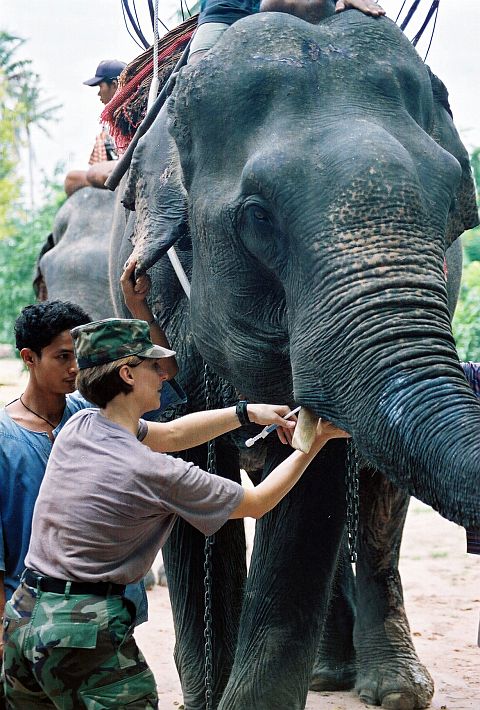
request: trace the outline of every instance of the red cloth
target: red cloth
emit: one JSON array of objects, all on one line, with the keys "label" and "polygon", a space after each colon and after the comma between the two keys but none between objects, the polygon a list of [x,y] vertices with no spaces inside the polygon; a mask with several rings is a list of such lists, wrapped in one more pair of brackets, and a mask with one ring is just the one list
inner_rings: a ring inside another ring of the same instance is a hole
[{"label": "red cloth", "polygon": [[[118,153],[122,154],[128,146],[137,128],[145,116],[146,110],[146,102],[141,116],[136,120],[132,119],[129,109],[131,103],[137,96],[142,82],[153,75],[153,58],[126,84],[118,89],[111,101],[106,105],[101,115],[101,121],[108,125],[111,135],[114,140]],[[178,49],[185,45],[191,37],[195,28],[193,27],[176,38],[158,54],[158,64],[167,59]],[[130,132],[127,136],[117,124],[118,114],[122,114],[130,128]]]}]

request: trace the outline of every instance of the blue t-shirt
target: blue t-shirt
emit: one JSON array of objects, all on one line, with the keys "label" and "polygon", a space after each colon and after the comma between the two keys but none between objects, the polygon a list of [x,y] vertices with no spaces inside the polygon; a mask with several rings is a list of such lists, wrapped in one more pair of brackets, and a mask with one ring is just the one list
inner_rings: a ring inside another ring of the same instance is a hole
[{"label": "blue t-shirt", "polygon": [[[30,431],[16,423],[3,408],[0,412],[0,569],[5,571],[4,583],[7,601],[20,583],[20,577],[24,569],[24,559],[29,545],[33,510],[53,445],[47,433]],[[61,423],[52,431],[55,438],[72,415],[81,409],[92,406],[78,393],[66,395],[66,404]]]},{"label": "blue t-shirt", "polygon": [[467,380],[476,396],[480,397],[480,363],[476,362],[465,362],[461,363]]},{"label": "blue t-shirt", "polygon": [[255,13],[259,11],[260,0],[202,0],[200,6],[200,11],[198,25],[208,22],[212,22],[223,23],[231,25],[238,20]]}]

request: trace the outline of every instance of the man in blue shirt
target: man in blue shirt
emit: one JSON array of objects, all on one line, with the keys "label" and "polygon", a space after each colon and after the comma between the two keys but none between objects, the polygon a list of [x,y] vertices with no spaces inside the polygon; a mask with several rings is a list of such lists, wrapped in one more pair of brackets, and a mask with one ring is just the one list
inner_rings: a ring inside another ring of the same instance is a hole
[{"label": "man in blue shirt", "polygon": [[[81,409],[93,406],[75,391],[77,368],[70,329],[90,322],[90,317],[76,304],[53,301],[26,306],[15,323],[16,346],[29,373],[27,385],[23,394],[0,411],[0,618],[6,604],[19,584],[30,539],[33,510],[55,438],[71,416]],[[133,260],[125,269],[121,282],[125,302],[133,317],[149,322],[152,341],[167,348],[168,342],[163,331],[159,327],[146,301],[149,289],[148,277],[142,276],[136,282],[132,280],[135,264]],[[146,620],[146,604],[143,591],[133,584],[127,594],[137,607],[137,624]],[[171,403],[180,402],[177,391],[167,386],[162,400],[161,411]],[[169,379],[173,378],[178,369],[175,358],[166,358],[165,365]],[[0,632],[0,661],[3,649]]]},{"label": "man in blue shirt", "polygon": [[[21,396],[0,411],[0,616],[3,620],[4,606],[17,587],[24,568],[24,560],[30,541],[33,510],[55,437],[71,416],[80,409],[90,405],[78,394],[74,394],[77,370],[70,328],[90,322],[90,317],[75,304],[52,301],[25,307],[15,324],[16,345],[29,374],[27,386]],[[0,661],[3,654],[3,631],[0,635]],[[0,690],[0,708],[4,706]]]},{"label": "man in blue shirt", "polygon": [[367,14],[377,16],[385,14],[384,10],[373,0],[202,0],[201,4],[197,30],[190,47],[189,63],[195,63],[214,45],[222,33],[236,21],[259,11],[271,11],[291,13],[309,22],[316,23],[328,16],[347,9],[357,9]]},{"label": "man in blue shirt", "polygon": [[462,365],[465,375],[475,395],[480,398],[480,363],[476,362],[463,362]]},{"label": "man in blue shirt", "polygon": [[3,609],[3,598],[9,599],[18,585],[30,539],[30,528],[34,505],[55,437],[69,418],[80,409],[90,405],[79,395],[74,393],[77,368],[69,329],[90,322],[90,317],[75,304],[54,301],[25,307],[15,324],[16,343],[21,357],[29,372],[29,379],[23,394],[0,411],[0,474],[1,478],[0,497],[0,604]]}]

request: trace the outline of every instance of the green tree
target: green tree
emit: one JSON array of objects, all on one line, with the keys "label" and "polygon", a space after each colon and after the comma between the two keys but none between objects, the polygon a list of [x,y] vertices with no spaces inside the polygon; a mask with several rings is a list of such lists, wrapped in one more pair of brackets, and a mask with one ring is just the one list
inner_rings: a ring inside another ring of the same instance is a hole
[{"label": "green tree", "polygon": [[51,103],[50,99],[44,98],[39,75],[33,71],[31,60],[16,60],[16,54],[25,40],[0,30],[0,123],[5,124],[2,134],[2,145],[4,152],[4,170],[0,170],[8,186],[10,204],[13,196],[18,201],[19,193],[19,181],[15,177],[15,165],[18,161],[21,147],[26,145],[28,161],[29,188],[31,209],[35,207],[34,192],[34,153],[32,129],[37,129],[48,135],[47,125],[56,119],[60,105]]},{"label": "green tree", "polygon": [[[480,261],[480,226],[466,232],[462,238],[464,253],[467,263],[474,261]],[[471,153],[470,160],[475,181],[477,188],[477,203],[480,208],[480,196],[478,191],[480,186],[480,148],[477,148]]]},{"label": "green tree", "polygon": [[0,239],[11,235],[13,228],[10,218],[12,208],[20,198],[21,181],[16,172],[16,165],[18,160],[17,143],[17,137],[21,119],[19,113],[15,97],[12,93],[12,77],[16,69],[11,60],[11,52],[7,51],[11,42],[8,35],[0,32]]},{"label": "green tree", "polygon": [[459,299],[453,322],[453,329],[459,356],[462,361],[480,361],[480,261],[476,260],[466,264],[463,271],[462,282]]},{"label": "green tree", "polygon": [[14,321],[22,307],[35,300],[32,284],[33,271],[40,248],[51,230],[55,214],[65,197],[62,187],[57,182],[58,171],[50,185],[46,185],[46,195],[42,206],[29,212],[23,208],[21,190],[23,182],[17,171],[20,149],[25,144],[29,150],[30,160],[30,176],[33,177],[33,150],[31,136],[32,127],[36,127],[45,132],[49,122],[54,119],[58,107],[44,100],[39,85],[39,77],[32,69],[31,60],[17,60],[18,50],[25,40],[0,30],[0,314],[0,342],[13,342],[13,327]]},{"label": "green tree", "polygon": [[0,311],[2,315],[0,323],[0,342],[14,344],[13,326],[16,318],[23,307],[35,301],[32,281],[39,252],[52,228],[55,215],[61,205],[66,198],[62,185],[57,182],[58,175],[64,168],[58,168],[55,181],[45,186],[46,196],[43,206],[32,213],[27,223],[15,217],[12,221],[13,234],[0,241]]},{"label": "green tree", "polygon": [[39,130],[49,137],[48,124],[57,120],[57,112],[61,108],[60,104],[52,105],[49,99],[43,98],[43,92],[38,86],[40,79],[39,75],[28,71],[20,82],[17,96],[19,116],[25,139],[28,156],[28,165],[30,209],[34,209],[35,205],[34,190],[34,150],[32,129]]}]

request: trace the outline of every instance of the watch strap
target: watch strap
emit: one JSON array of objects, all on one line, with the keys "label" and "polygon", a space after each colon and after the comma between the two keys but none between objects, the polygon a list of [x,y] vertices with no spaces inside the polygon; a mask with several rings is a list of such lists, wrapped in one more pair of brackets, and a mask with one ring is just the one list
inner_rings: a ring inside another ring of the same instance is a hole
[{"label": "watch strap", "polygon": [[236,414],[239,420],[241,426],[245,426],[251,423],[249,418],[247,409],[248,401],[242,400],[236,403]]}]

